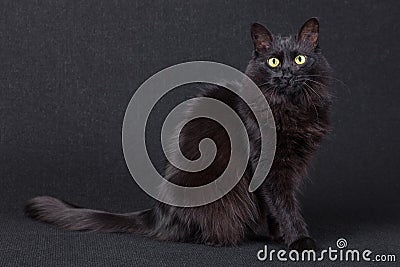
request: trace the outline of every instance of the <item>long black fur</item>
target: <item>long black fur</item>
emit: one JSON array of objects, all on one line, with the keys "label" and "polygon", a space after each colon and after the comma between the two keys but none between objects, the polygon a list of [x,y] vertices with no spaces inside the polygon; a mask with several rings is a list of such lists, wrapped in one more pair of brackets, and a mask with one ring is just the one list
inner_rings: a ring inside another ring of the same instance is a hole
[{"label": "long black fur", "polygon": [[[234,245],[263,234],[296,250],[315,249],[315,241],[310,238],[297,201],[296,196],[311,159],[321,140],[328,133],[330,100],[329,87],[330,68],[322,54],[318,44],[318,19],[312,18],[304,24],[297,35],[288,37],[274,36],[262,25],[254,23],[251,30],[254,47],[253,55],[245,72],[259,87],[267,99],[274,115],[277,131],[277,150],[271,170],[264,182],[253,194],[248,191],[249,182],[260,154],[260,137],[259,128],[254,116],[246,105],[234,94],[223,88],[215,86],[206,86],[202,95],[221,100],[233,108],[245,123],[250,138],[251,150],[251,157],[245,173],[237,185],[221,199],[204,206],[192,208],[180,208],[157,202],[152,209],[133,213],[117,214],[81,208],[48,196],[36,197],[28,201],[25,208],[26,214],[35,219],[56,225],[67,230],[80,230],[137,233],[160,240],[200,243],[219,246]],[[230,145],[228,136],[224,129],[217,123],[207,119],[196,119],[183,128],[179,141],[182,152],[190,159],[195,159],[200,156],[197,145],[205,137],[212,138],[218,147],[217,156],[211,166],[198,173],[190,173],[177,169],[167,162],[165,172],[165,178],[178,185],[195,186],[206,184],[214,180],[222,173],[228,162],[230,155]],[[299,54],[307,56],[307,62],[301,66],[295,64],[292,59]],[[277,57],[281,63],[276,69],[268,66],[267,61],[270,57]],[[186,111],[188,116],[197,110],[195,105]]]}]

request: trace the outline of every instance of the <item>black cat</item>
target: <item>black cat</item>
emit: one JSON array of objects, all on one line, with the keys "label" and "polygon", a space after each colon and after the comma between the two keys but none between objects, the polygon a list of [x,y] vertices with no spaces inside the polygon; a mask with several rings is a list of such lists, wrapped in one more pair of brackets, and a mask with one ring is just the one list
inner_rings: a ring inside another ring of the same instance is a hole
[{"label": "black cat", "polygon": [[[254,192],[248,192],[249,182],[260,152],[260,135],[257,122],[247,106],[234,94],[218,86],[206,86],[202,95],[223,101],[235,110],[244,122],[250,138],[251,154],[246,172],[236,186],[223,198],[204,206],[189,208],[184,208],[158,203],[151,209],[132,213],[117,214],[81,208],[48,196],[36,197],[28,201],[25,210],[30,217],[70,230],[82,230],[137,233],[160,240],[201,243],[213,245],[235,245],[245,240],[267,233],[271,239],[284,243],[295,250],[316,249],[315,241],[310,237],[300,211],[296,196],[303,177],[313,155],[321,140],[328,133],[328,116],[330,104],[330,96],[328,87],[330,80],[330,69],[318,46],[319,24],[317,18],[311,18],[301,28],[297,36],[284,37],[273,35],[262,25],[254,23],[250,29],[254,46],[253,56],[245,72],[259,87],[268,101],[275,119],[277,134],[277,145],[275,157],[270,172],[261,186]],[[199,157],[198,144],[205,137],[212,138],[217,146],[218,154],[211,166],[198,173],[191,173],[180,170],[167,163],[165,171],[165,178],[178,185],[195,186],[206,184],[216,179],[223,171],[227,164],[230,154],[229,138],[222,126],[210,119],[195,119],[183,128],[179,141],[182,152],[187,158],[194,159]]]}]

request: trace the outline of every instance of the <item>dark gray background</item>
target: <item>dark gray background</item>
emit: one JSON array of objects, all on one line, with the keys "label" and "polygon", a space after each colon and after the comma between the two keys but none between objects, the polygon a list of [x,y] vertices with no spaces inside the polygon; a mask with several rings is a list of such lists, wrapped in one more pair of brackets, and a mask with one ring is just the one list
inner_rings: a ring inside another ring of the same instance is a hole
[{"label": "dark gray background", "polygon": [[[256,253],[267,242],[249,242],[237,248],[211,248],[199,245],[163,243],[131,235],[76,233],[65,232],[24,218],[22,210],[23,202],[36,195],[50,194],[84,206],[121,212],[150,207],[152,200],[141,191],[130,176],[124,161],[121,145],[121,128],[125,109],[136,88],[147,78],[158,71],[173,64],[194,60],[208,60],[222,62],[244,71],[252,49],[249,30],[251,22],[258,21],[266,25],[272,32],[284,34],[296,33],[303,22],[313,15],[320,18],[320,44],[340,81],[335,83],[335,100],[332,116],[333,132],[323,144],[310,173],[311,181],[306,183],[301,203],[311,231],[322,247],[335,246],[336,238],[345,237],[352,248],[368,248],[377,253],[395,253],[400,261],[399,192],[400,106],[399,5],[398,1],[118,1],[91,2],[87,1],[26,1],[22,4],[4,0],[0,6],[0,177],[1,181],[0,198],[0,263],[14,265],[130,265],[159,264],[163,265],[208,264],[222,265],[257,264]],[[178,93],[165,106],[184,97],[184,92]],[[157,131],[149,129],[150,138],[159,138]]]}]

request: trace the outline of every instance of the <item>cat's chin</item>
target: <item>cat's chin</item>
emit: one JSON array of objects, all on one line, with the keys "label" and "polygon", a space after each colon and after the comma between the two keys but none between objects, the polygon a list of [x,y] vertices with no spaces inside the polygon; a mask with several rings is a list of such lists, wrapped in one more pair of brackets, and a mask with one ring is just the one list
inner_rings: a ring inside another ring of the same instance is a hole
[{"label": "cat's chin", "polygon": [[297,95],[301,92],[301,87],[296,85],[288,85],[290,86],[281,87],[278,92],[281,94],[290,96]]}]

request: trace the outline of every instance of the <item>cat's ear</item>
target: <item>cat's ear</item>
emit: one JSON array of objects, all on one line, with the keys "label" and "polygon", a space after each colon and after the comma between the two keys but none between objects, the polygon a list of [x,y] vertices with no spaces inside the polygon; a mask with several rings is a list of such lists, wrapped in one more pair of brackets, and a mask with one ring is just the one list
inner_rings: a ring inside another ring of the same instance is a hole
[{"label": "cat's ear", "polygon": [[272,35],[269,30],[262,25],[258,23],[253,23],[251,26],[251,34],[254,46],[255,51],[260,54],[262,54],[266,53],[269,48],[271,47],[273,38],[272,39]]},{"label": "cat's ear", "polygon": [[298,35],[298,40],[301,41],[306,41],[315,49],[318,45],[318,44],[319,24],[318,19],[314,17],[305,22],[301,28]]}]

